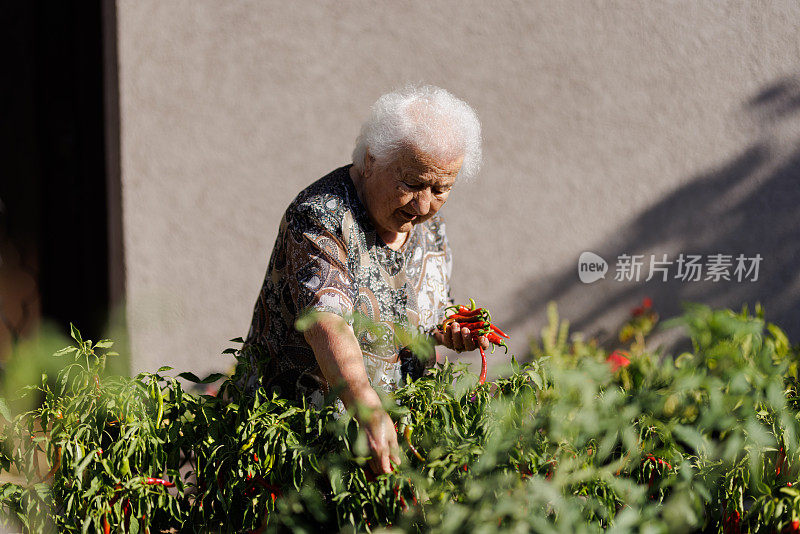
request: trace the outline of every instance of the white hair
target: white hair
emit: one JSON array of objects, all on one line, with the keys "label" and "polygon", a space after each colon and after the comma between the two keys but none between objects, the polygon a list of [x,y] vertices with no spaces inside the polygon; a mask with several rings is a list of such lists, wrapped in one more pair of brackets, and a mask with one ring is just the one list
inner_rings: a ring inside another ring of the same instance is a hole
[{"label": "white hair", "polygon": [[367,149],[379,167],[392,163],[400,150],[412,146],[441,162],[450,162],[463,156],[463,160],[458,177],[468,181],[476,176],[480,168],[482,159],[480,122],[474,110],[467,104],[444,89],[429,85],[418,86],[408,85],[403,88],[383,95],[373,104],[370,117],[362,126],[352,155],[355,168],[363,173]]}]

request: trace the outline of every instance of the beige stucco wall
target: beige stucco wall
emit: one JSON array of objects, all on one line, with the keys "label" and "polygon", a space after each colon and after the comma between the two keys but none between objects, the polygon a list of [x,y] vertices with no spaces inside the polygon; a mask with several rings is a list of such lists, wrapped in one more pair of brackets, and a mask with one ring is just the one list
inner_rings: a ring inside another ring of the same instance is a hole
[{"label": "beige stucco wall", "polygon": [[[511,327],[514,352],[524,353],[528,336],[542,327],[545,301],[552,299],[587,332],[613,327],[642,296],[651,295],[664,316],[676,312],[682,298],[729,305],[761,299],[771,316],[797,328],[800,285],[795,265],[798,260],[798,156],[800,92],[794,79],[800,70],[800,4],[793,2],[588,2],[440,2],[244,2],[132,0],[117,3],[124,233],[128,318],[136,371],[168,364],[201,372],[219,368],[228,339],[245,333],[283,209],[302,187],[348,160],[353,142],[370,104],[386,90],[410,80],[442,85],[474,106],[483,122],[485,166],[477,183],[457,186],[443,212],[456,259],[454,289],[457,298],[475,297],[493,310],[497,322]],[[578,255],[588,249],[612,262],[618,254],[740,253],[764,255],[758,283],[622,283],[612,278],[583,286],[575,273]]]}]

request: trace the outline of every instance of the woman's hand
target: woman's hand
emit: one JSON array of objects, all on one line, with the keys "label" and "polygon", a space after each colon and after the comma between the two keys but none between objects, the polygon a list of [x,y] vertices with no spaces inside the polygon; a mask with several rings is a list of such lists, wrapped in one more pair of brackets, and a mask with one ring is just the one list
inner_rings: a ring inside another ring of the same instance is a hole
[{"label": "woman's hand", "polygon": [[369,462],[369,466],[375,474],[391,473],[393,469],[392,463],[400,465],[399,448],[396,431],[393,422],[387,412],[382,409],[378,408],[359,420],[367,438],[369,447],[372,452]]},{"label": "woman's hand", "polygon": [[448,325],[444,333],[437,328],[433,335],[438,344],[459,352],[476,350],[480,346],[485,350],[490,349],[490,344],[486,336],[481,336],[477,342],[473,341],[472,335],[469,329],[460,327],[459,323],[453,322]]}]

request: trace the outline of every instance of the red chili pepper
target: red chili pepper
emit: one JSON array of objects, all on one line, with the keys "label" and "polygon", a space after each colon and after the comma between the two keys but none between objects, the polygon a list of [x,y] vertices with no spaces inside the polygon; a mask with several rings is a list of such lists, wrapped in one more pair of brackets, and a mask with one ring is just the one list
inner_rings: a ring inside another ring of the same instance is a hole
[{"label": "red chili pepper", "polygon": [[[262,477],[256,476],[251,483],[251,485],[246,491],[246,495],[250,496],[253,492],[254,488],[256,484],[260,485],[261,487],[270,491],[270,496],[273,503],[277,500],[278,496],[282,496],[282,491],[279,486],[274,485],[266,482]],[[365,474],[368,475],[369,471],[365,471]],[[368,480],[369,482],[369,476],[367,476]],[[374,475],[373,478],[374,481]]]},{"label": "red chili pepper", "polygon": [[638,317],[644,314],[651,309],[652,305],[652,299],[646,296],[642,301],[641,306],[634,307],[631,311],[631,315],[634,317]]},{"label": "red chili pepper", "polygon": [[736,509],[729,515],[725,514],[723,518],[723,534],[740,534],[741,531],[740,526],[740,514]]},{"label": "red chili pepper", "polygon": [[487,338],[491,343],[499,345],[504,344],[504,341],[495,333],[494,332],[487,334]]},{"label": "red chili pepper", "polygon": [[615,350],[607,357],[606,362],[610,364],[612,372],[616,372],[620,367],[626,367],[630,364],[630,360],[626,356],[629,354],[625,351]]},{"label": "red chili pepper", "polygon": [[130,524],[131,508],[129,499],[126,498],[123,502],[122,511],[123,509],[124,523],[124,528],[125,532],[129,532],[130,528]]},{"label": "red chili pepper", "polygon": [[55,452],[55,457],[53,465],[46,475],[43,477],[42,481],[48,480],[48,479],[52,478],[59,469],[61,465],[62,456],[61,451],[61,447],[56,445]]},{"label": "red chili pepper", "polygon": [[109,502],[110,506],[112,506],[117,502],[121,495],[120,491],[123,487],[123,485],[119,483],[114,486],[115,490],[116,490],[114,495],[110,501]]},{"label": "red chili pepper", "polygon": [[103,516],[103,530],[104,534],[110,534],[111,527],[107,519],[107,515],[105,513]]},{"label": "red chili pepper", "polygon": [[166,487],[174,487],[175,485],[174,483],[160,478],[147,478],[142,482],[146,485],[160,485]]},{"label": "red chili pepper", "polygon": [[487,365],[486,356],[483,347],[479,346],[480,353],[481,357],[481,372],[480,372],[478,384],[481,385],[485,383],[487,371]]},{"label": "red chili pepper", "polygon": [[510,338],[511,337],[506,334],[495,325],[491,323],[490,327],[501,336],[505,338],[510,339]]},{"label": "red chili pepper", "polygon": [[260,476],[255,476],[252,483],[260,485],[263,488],[271,491],[281,496],[282,492],[280,487],[276,485],[271,484],[267,482]]},{"label": "red chili pepper", "polygon": [[425,462],[425,459],[411,442],[411,437],[414,429],[410,426],[406,426],[404,430],[404,437],[409,448],[416,458],[421,462]]},{"label": "red chili pepper", "polygon": [[462,305],[454,305],[446,308],[445,307],[445,311],[450,310],[455,310],[457,314],[464,315],[468,315],[480,313],[486,310],[482,308],[471,309]]},{"label": "red chili pepper", "polygon": [[453,315],[445,319],[440,326],[440,330],[443,332],[447,327],[449,325],[455,322],[461,325],[464,323],[486,322],[488,327],[488,323],[490,320],[488,316],[481,315],[471,316],[463,316]]},{"label": "red chili pepper", "polygon": [[489,324],[484,321],[477,321],[479,322],[465,323],[459,323],[460,328],[466,328],[471,331],[482,330],[488,328]]},{"label": "red chili pepper", "polygon": [[407,511],[408,507],[405,501],[405,500],[399,492],[399,484],[394,486],[393,491],[394,494],[396,498],[400,501],[402,508],[403,511]]},{"label": "red chili pepper", "polygon": [[658,465],[662,465],[669,469],[673,469],[672,468],[671,464],[664,460],[660,458],[658,458],[652,455],[648,454],[645,459],[648,460]]},{"label": "red chili pepper", "polygon": [[494,333],[491,333],[486,336],[489,341],[495,345],[500,346],[501,346],[505,349],[506,353],[508,352],[508,348],[503,339],[498,336],[498,335]]},{"label": "red chili pepper", "polygon": [[256,453],[253,453],[253,458],[254,462],[258,463],[259,462],[259,458]]},{"label": "red chili pepper", "polygon": [[776,462],[776,473],[775,471],[776,477],[780,475],[786,458],[785,453],[783,447],[780,447],[778,454],[778,458]]},{"label": "red chili pepper", "polygon": [[483,308],[479,308],[475,310],[460,310],[456,313],[449,316],[450,317],[472,318],[480,316],[488,316],[489,314],[487,310]]}]

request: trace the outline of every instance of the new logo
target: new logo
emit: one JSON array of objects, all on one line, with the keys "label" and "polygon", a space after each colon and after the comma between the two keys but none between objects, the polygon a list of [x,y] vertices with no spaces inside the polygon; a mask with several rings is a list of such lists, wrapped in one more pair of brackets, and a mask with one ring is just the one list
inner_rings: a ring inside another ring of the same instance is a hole
[{"label": "new logo", "polygon": [[586,251],[581,254],[578,261],[578,274],[581,282],[587,284],[592,283],[604,277],[608,269],[608,263],[601,257],[594,253]]}]

